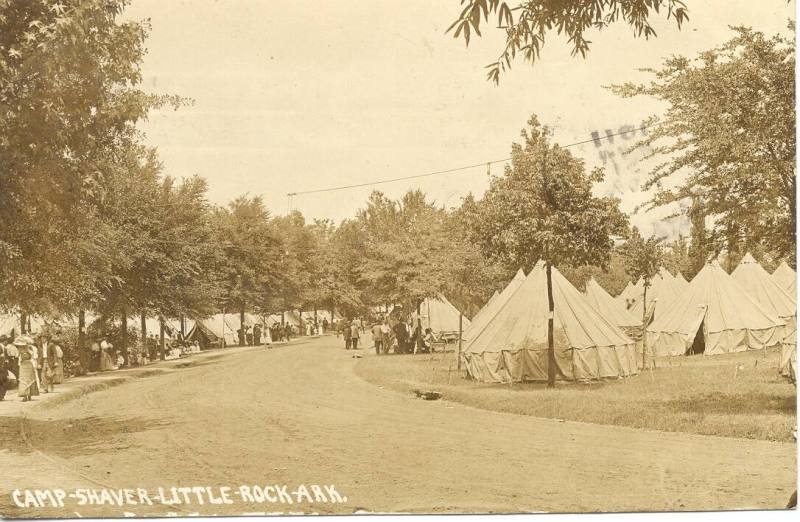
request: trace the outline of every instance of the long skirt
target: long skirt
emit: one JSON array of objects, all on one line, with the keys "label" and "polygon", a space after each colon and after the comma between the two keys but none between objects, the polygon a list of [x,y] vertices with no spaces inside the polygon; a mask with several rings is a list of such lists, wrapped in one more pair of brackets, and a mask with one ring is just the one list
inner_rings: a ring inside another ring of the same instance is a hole
[{"label": "long skirt", "polygon": [[109,371],[114,369],[113,363],[110,355],[105,351],[101,351],[100,360],[99,371]]},{"label": "long skirt", "polygon": [[59,358],[56,361],[54,368],[54,384],[62,384],[64,380],[64,375],[63,360]]},{"label": "long skirt", "polygon": [[32,361],[24,361],[20,364],[19,373],[19,378],[18,395],[21,397],[34,396],[38,396],[39,394],[38,378],[34,367]]}]

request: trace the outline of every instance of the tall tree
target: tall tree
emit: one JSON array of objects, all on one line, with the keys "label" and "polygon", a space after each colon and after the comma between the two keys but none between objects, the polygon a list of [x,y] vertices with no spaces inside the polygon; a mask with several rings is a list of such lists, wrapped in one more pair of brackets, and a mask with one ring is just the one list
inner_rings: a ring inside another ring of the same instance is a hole
[{"label": "tall tree", "polygon": [[637,227],[633,227],[630,236],[621,249],[624,257],[627,272],[632,279],[637,281],[641,278],[644,285],[642,321],[642,337],[643,341],[642,366],[645,367],[647,350],[645,330],[647,326],[647,316],[648,312],[647,301],[647,291],[662,264],[663,252],[662,239],[651,237],[645,240],[641,235]]},{"label": "tall tree", "polygon": [[795,256],[796,234],[795,45],[793,36],[777,35],[770,37],[746,27],[735,27],[732,39],[691,59],[681,56],[670,57],[660,69],[647,69],[654,77],[650,83],[617,85],[612,90],[623,97],[648,96],[667,103],[666,114],[649,119],[647,135],[638,145],[651,147],[646,157],[659,159],[643,188],[655,190],[650,206],[657,207],[689,197],[702,204],[702,210],[714,221],[707,238],[717,252],[724,249],[735,255],[761,244],[780,258]]},{"label": "tall tree", "polygon": [[407,192],[399,201],[390,200],[379,192],[372,192],[366,208],[358,212],[357,221],[364,234],[364,257],[359,272],[366,289],[367,304],[375,305],[390,302],[405,302],[415,307],[426,298],[436,296],[446,288],[445,265],[448,243],[444,238],[445,211],[426,200],[424,193],[416,190]]},{"label": "tall tree", "polygon": [[116,152],[138,139],[134,124],[146,116],[149,110],[167,103],[180,104],[180,99],[147,95],[137,87],[141,81],[140,69],[148,27],[145,23],[118,20],[129,0],[74,0],[67,3],[33,2],[0,2],[0,279],[4,281],[0,300],[33,311],[63,312],[95,298],[94,286],[110,274],[103,270],[106,229],[96,218],[96,207],[106,192],[105,176]]},{"label": "tall tree", "polygon": [[554,386],[556,375],[555,353],[553,342],[553,301],[551,271],[553,264],[568,264],[575,266],[590,264],[605,267],[609,261],[614,243],[612,237],[627,232],[627,217],[619,210],[619,199],[595,196],[592,191],[594,184],[603,180],[603,171],[599,168],[587,173],[583,162],[571,154],[569,150],[552,143],[552,130],[540,124],[535,115],[528,122],[528,128],[522,131],[522,144],[512,144],[511,165],[507,166],[503,175],[492,179],[489,187],[480,204],[480,217],[475,236],[488,256],[497,258],[513,266],[523,266],[529,269],[540,259],[545,260],[550,314],[548,321],[548,349],[549,355],[548,386]]},{"label": "tall tree", "polygon": [[506,42],[497,59],[486,66],[488,79],[498,84],[501,72],[507,72],[517,55],[522,55],[526,61],[533,63],[538,59],[548,33],[554,31],[567,37],[572,47],[572,55],[586,56],[591,42],[585,38],[584,32],[591,29],[601,30],[621,20],[633,29],[634,36],[647,39],[657,35],[650,23],[650,18],[663,12],[667,19],[673,19],[679,28],[689,19],[685,4],[680,0],[575,0],[552,1],[528,0],[513,3],[500,0],[460,0],[463,7],[459,16],[448,29],[456,38],[463,37],[468,46],[472,33],[481,36],[481,23],[488,23],[490,14],[497,16],[497,28],[505,32]]},{"label": "tall tree", "polygon": [[261,198],[241,196],[229,204],[228,208],[217,209],[216,220],[218,240],[225,255],[224,265],[221,269],[221,280],[222,304],[225,309],[239,312],[242,327],[239,340],[241,345],[245,343],[244,334],[245,314],[248,309],[260,311],[269,303],[269,299],[279,290],[281,282],[286,282],[282,262],[286,254],[285,247]]}]

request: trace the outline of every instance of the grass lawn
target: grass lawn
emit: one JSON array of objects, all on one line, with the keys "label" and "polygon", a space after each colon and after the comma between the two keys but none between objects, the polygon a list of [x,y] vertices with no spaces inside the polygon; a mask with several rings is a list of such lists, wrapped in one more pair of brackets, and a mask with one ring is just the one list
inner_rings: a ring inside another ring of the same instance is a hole
[{"label": "grass lawn", "polygon": [[357,374],[371,383],[405,393],[418,389],[440,391],[445,399],[483,409],[526,415],[657,430],[778,441],[793,441],[792,431],[796,429],[796,388],[777,374],[779,348],[765,352],[751,352],[712,356],[696,356],[657,360],[655,369],[627,379],[589,383],[559,383],[553,391],[538,383],[506,385],[475,383],[456,370],[456,355],[452,352],[434,354],[371,356],[359,360],[356,367]]}]

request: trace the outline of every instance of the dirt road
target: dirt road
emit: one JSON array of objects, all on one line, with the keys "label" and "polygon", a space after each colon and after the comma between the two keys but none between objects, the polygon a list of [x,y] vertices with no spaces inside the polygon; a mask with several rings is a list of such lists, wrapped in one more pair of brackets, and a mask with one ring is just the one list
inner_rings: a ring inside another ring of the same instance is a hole
[{"label": "dirt road", "polygon": [[[795,444],[718,438],[555,421],[477,410],[444,401],[424,401],[372,386],[354,375],[355,359],[332,337],[241,353],[161,376],[148,377],[50,408],[31,408],[24,419],[0,418],[1,447],[0,510],[5,516],[120,516],[126,512],[147,515],[174,513],[229,514],[285,512],[350,513],[359,510],[383,512],[489,512],[686,510],[782,507],[795,487]],[[64,499],[64,507],[32,507],[18,507],[27,490],[57,487],[74,494],[75,488],[142,488],[154,505],[135,497],[119,506],[104,498],[103,505],[78,506],[80,495]],[[175,506],[161,505],[157,491],[161,486],[168,501],[171,487],[210,487],[190,494],[190,502]],[[219,499],[225,486],[231,503],[211,504],[209,496]],[[333,485],[342,503],[327,489],[313,490],[312,485]],[[240,490],[253,485],[275,485],[279,488]]]}]

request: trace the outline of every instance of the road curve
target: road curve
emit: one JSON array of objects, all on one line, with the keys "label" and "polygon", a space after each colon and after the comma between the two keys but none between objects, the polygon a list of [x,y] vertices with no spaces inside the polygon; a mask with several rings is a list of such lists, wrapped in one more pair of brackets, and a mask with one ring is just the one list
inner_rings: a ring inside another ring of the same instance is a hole
[{"label": "road curve", "polygon": [[[318,339],[235,354],[161,376],[150,377],[88,395],[51,409],[33,408],[19,426],[14,446],[5,452],[13,462],[12,471],[0,479],[0,511],[7,516],[119,516],[126,512],[147,515],[176,513],[225,514],[286,512],[351,513],[360,510],[379,512],[570,512],[782,508],[795,487],[796,451],[794,444],[667,433],[551,420],[478,410],[445,401],[424,401],[373,386],[354,375],[355,360],[331,336]],[[289,492],[301,485],[333,485],[347,502],[259,503],[239,496],[230,504],[65,506],[20,508],[11,499],[12,490],[31,488],[143,488],[149,491],[172,486],[230,487],[237,496],[241,485],[286,485]]]}]

